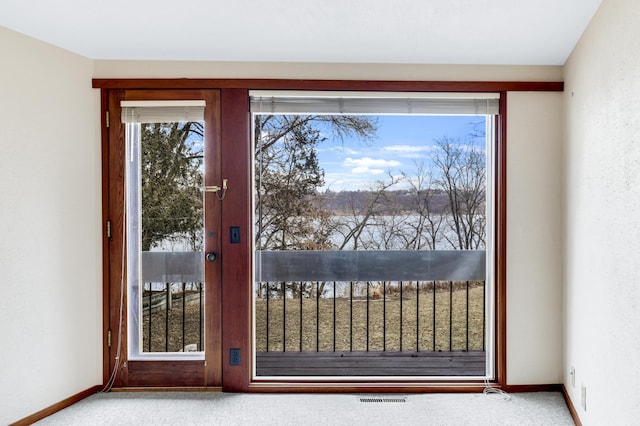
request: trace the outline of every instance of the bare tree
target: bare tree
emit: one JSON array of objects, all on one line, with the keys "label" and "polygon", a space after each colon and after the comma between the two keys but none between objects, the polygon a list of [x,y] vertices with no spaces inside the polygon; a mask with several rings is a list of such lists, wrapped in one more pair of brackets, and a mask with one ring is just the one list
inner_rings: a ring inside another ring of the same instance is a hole
[{"label": "bare tree", "polygon": [[[348,214],[340,217],[336,226],[336,231],[341,237],[341,242],[336,246],[340,250],[349,249],[354,250],[372,248],[371,245],[377,245],[380,238],[377,232],[367,234],[365,231],[369,228],[375,225],[374,219],[379,218],[387,212],[385,207],[389,205],[389,189],[398,183],[403,177],[394,177],[389,172],[387,181],[378,181],[369,191],[364,194],[365,203],[361,203],[362,199],[360,197],[357,202],[352,198]],[[368,235],[368,238],[363,238]]]},{"label": "bare tree", "polygon": [[[331,135],[339,140],[345,137],[357,137],[365,139],[372,137],[376,131],[376,121],[370,117],[330,115],[256,115],[254,124],[256,167],[256,230],[255,242],[257,250],[320,250],[334,248],[335,244],[331,240],[333,225],[331,212],[323,204],[318,194],[319,189],[324,183],[324,172],[318,163],[317,146]],[[286,297],[288,293],[296,296],[315,293],[310,283],[271,284],[268,291],[275,296]]]},{"label": "bare tree", "polygon": [[437,205],[436,200],[436,195],[438,195],[437,183],[433,176],[433,171],[425,166],[424,162],[415,162],[416,171],[415,175],[407,178],[416,211],[411,214],[417,216],[412,220],[407,221],[407,225],[409,232],[403,233],[406,249],[415,250],[420,250],[425,249],[435,250],[442,237],[442,229],[445,222],[445,213],[441,206]]},{"label": "bare tree", "polygon": [[476,147],[462,144],[458,140],[445,137],[436,141],[437,151],[434,157],[434,164],[439,174],[437,184],[448,196],[448,227],[451,232],[444,235],[445,239],[455,248],[468,250],[481,248],[485,246],[486,204],[486,177],[485,156],[483,152]]},{"label": "bare tree", "polygon": [[317,191],[324,183],[324,172],[318,163],[317,154],[317,145],[327,139],[323,132],[330,133],[339,139],[348,136],[352,137],[371,138],[376,132],[375,121],[368,117],[333,115],[322,116],[308,115],[256,115],[255,122],[257,218],[256,248],[261,249],[325,249],[332,246],[330,239],[329,212],[318,203]]}]

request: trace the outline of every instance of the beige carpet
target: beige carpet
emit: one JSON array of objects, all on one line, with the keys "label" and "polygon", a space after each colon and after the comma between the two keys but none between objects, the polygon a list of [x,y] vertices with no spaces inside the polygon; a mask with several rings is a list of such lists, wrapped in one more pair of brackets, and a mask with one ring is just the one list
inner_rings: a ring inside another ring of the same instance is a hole
[{"label": "beige carpet", "polygon": [[123,393],[119,392],[94,395],[37,423],[41,425],[277,425],[475,425],[512,425],[516,426],[537,425],[561,426],[574,424],[561,393],[557,392],[522,393],[510,395],[508,400],[499,395],[469,394],[437,394],[379,395],[361,394],[240,394],[218,393]]}]

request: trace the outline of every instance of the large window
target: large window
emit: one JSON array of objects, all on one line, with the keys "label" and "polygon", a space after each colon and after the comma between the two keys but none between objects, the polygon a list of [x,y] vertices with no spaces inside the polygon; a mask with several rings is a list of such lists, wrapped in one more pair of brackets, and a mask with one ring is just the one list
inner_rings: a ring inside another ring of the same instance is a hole
[{"label": "large window", "polygon": [[494,378],[494,367],[493,192],[494,115],[498,113],[497,94],[469,94],[252,92],[251,100],[254,134],[254,213],[255,277],[253,301],[255,377],[429,376]]}]

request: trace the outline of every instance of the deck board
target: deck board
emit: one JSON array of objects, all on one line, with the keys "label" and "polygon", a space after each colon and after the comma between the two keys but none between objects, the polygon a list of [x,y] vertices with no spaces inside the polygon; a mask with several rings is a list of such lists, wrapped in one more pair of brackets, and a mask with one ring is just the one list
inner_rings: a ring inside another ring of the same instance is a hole
[{"label": "deck board", "polygon": [[257,352],[256,357],[256,376],[485,376],[485,351],[427,352],[394,352],[390,351],[350,352]]}]

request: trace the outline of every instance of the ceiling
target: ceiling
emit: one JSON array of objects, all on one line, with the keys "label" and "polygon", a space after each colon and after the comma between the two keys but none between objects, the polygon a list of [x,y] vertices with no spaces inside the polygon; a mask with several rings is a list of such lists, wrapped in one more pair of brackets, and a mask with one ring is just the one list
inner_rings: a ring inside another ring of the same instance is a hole
[{"label": "ceiling", "polygon": [[602,0],[250,0],[0,0],[0,25],[93,59],[182,60],[376,63],[563,65]]}]

